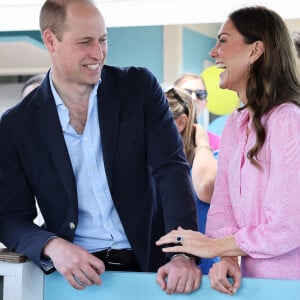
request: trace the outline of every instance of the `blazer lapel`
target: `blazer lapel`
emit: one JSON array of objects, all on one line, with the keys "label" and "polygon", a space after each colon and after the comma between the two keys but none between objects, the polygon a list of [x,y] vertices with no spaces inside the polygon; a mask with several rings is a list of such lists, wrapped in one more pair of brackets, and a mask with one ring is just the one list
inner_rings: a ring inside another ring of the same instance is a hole
[{"label": "blazer lapel", "polygon": [[63,135],[54,99],[51,92],[48,78],[44,80],[42,88],[36,96],[35,106],[36,108],[36,112],[34,116],[37,130],[40,134],[40,138],[43,142],[48,150],[56,169],[58,177],[60,178],[70,199],[77,199],[76,184],[70,159]]},{"label": "blazer lapel", "polygon": [[101,134],[102,147],[104,163],[106,173],[108,182],[110,189],[112,189],[113,168],[116,151],[118,135],[119,113],[120,104],[119,101],[119,87],[118,83],[108,70],[104,68],[101,77],[102,81],[99,87],[98,92],[98,111]]}]

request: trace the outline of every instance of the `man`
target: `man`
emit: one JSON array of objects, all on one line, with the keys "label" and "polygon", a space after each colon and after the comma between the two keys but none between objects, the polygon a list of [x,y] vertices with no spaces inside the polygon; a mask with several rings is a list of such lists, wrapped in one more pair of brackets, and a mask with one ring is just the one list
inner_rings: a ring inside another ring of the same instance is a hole
[{"label": "man", "polygon": [[[23,253],[43,269],[55,267],[75,289],[80,289],[94,284],[101,285],[100,275],[106,270],[156,271],[158,266],[157,281],[167,293],[188,293],[199,287],[201,274],[194,260],[184,255],[166,258],[154,242],[163,234],[180,225],[185,228],[197,229],[195,209],[189,171],[183,152],[181,140],[168,109],[168,104],[158,83],[151,73],[141,68],[117,68],[104,65],[107,49],[107,33],[103,17],[91,0],[53,0],[45,2],[41,10],[40,21],[41,32],[51,60],[51,68],[42,84],[19,104],[3,115],[0,125],[0,239],[10,249]],[[45,221],[43,228],[31,223],[36,214],[35,196]]]}]

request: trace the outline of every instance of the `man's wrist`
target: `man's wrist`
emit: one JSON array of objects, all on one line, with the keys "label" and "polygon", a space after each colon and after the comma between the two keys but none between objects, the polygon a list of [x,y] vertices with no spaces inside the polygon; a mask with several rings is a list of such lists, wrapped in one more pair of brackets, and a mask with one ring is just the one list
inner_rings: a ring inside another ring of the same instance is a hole
[{"label": "man's wrist", "polygon": [[193,258],[192,257],[186,254],[182,253],[179,253],[175,254],[171,256],[171,260],[173,260],[179,257],[183,257],[189,260]]},{"label": "man's wrist", "polygon": [[195,261],[196,264],[199,264],[200,262],[200,258],[196,257],[195,256],[184,253],[177,253],[173,255],[172,255],[170,259],[171,260],[177,259],[179,257],[184,257],[186,259]]}]

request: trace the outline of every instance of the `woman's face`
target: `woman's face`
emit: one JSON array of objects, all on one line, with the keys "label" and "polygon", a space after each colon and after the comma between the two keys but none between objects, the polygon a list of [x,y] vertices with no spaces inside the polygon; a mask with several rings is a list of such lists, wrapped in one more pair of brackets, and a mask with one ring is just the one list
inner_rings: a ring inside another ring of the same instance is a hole
[{"label": "woman's face", "polygon": [[200,115],[201,115],[205,108],[207,103],[207,99],[205,98],[198,98],[195,92],[196,91],[200,90],[204,91],[205,89],[204,85],[201,79],[193,78],[190,79],[185,81],[179,86],[179,87],[188,91],[191,95],[195,106],[197,119],[199,119]]},{"label": "woman's face", "polygon": [[244,37],[239,32],[231,20],[229,19],[221,26],[218,36],[218,40],[214,48],[210,52],[210,56],[215,59],[217,67],[225,70],[220,75],[220,80],[219,84],[220,88],[234,90],[240,95],[242,101],[244,102],[241,95],[245,95],[246,87],[250,65],[256,60],[253,56],[253,50],[256,42],[248,45],[244,40]]}]

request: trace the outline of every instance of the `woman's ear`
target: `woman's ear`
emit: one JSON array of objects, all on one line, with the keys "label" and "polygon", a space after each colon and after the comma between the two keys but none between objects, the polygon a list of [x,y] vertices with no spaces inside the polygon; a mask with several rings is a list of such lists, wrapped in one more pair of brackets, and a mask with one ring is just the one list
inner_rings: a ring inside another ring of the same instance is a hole
[{"label": "woman's ear", "polygon": [[251,63],[251,64],[255,62],[264,52],[264,45],[262,41],[257,41],[252,44],[252,49],[250,57]]},{"label": "woman's ear", "polygon": [[185,114],[181,114],[181,115],[177,117],[175,121],[178,129],[179,133],[183,133],[183,132],[185,129],[187,125],[188,119],[187,115]]}]

